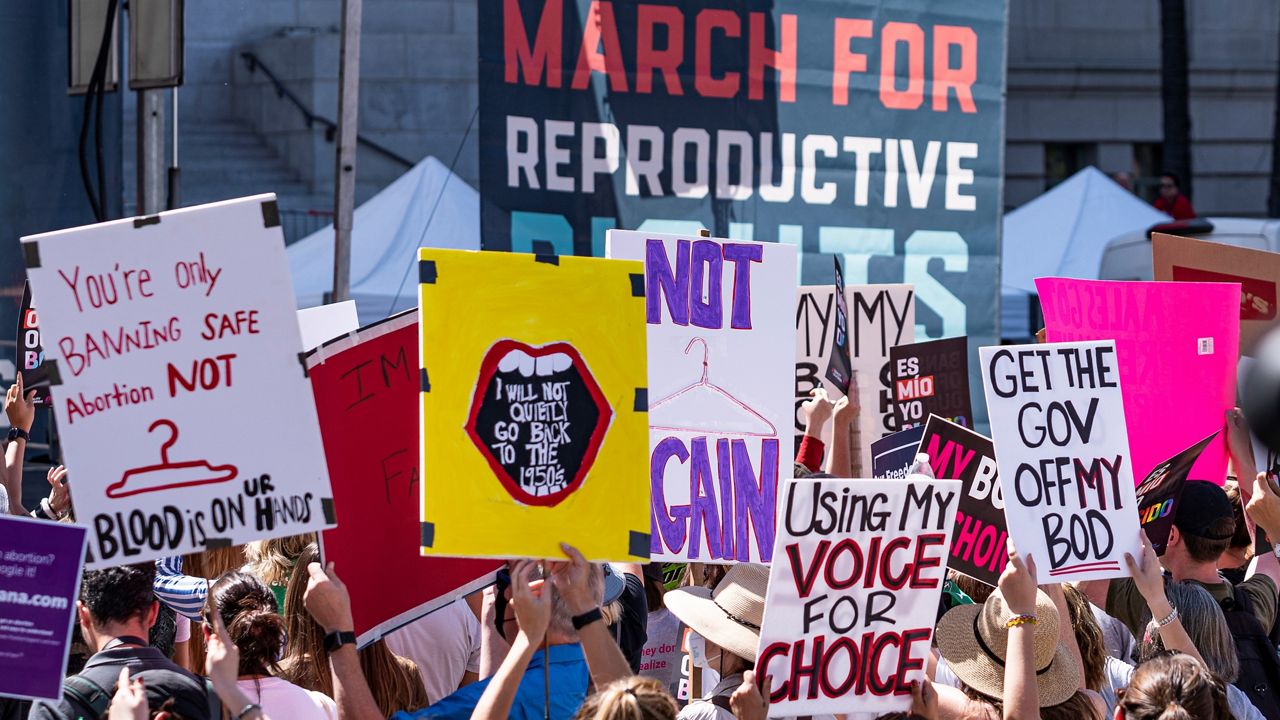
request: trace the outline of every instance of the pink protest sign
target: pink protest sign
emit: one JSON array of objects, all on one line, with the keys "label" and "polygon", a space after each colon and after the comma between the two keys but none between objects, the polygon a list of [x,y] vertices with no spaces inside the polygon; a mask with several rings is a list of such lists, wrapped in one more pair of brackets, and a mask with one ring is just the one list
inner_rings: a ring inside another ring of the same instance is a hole
[{"label": "pink protest sign", "polygon": [[[1240,329],[1239,317],[1240,285],[1233,283],[1141,282],[1096,281],[1061,278],[1036,279],[1045,318],[1048,342],[1114,339],[1116,344],[1134,477],[1143,479],[1155,466],[1223,427],[1225,411],[1234,406],[1236,362]],[[1227,457],[1225,433],[1212,440],[1197,461],[1188,477],[1224,483]]]}]

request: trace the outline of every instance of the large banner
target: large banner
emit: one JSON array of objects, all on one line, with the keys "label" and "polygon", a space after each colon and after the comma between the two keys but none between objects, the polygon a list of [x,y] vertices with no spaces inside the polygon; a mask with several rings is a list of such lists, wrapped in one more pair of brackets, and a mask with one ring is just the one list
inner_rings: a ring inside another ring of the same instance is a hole
[{"label": "large banner", "polygon": [[336,521],[312,391],[300,356],[301,340],[276,201],[272,195],[261,195],[22,238],[32,293],[37,300],[49,374],[57,379],[52,402],[75,490],[73,501],[77,519],[91,528],[88,567],[106,567],[331,527]]},{"label": "large banner", "polygon": [[[902,428],[896,408],[893,370],[889,363],[890,349],[902,343],[911,343],[914,338],[916,311],[914,288],[907,285],[862,285],[845,287],[853,381],[858,388],[859,422],[854,439],[856,475],[870,475],[872,468],[872,443]],[[835,342],[839,309],[833,286],[806,286],[797,289],[796,317],[795,418],[796,445],[804,430],[800,407],[815,387],[824,386],[833,401],[845,396],[843,392],[820,372],[831,344]],[[834,425],[828,424],[823,431],[822,440],[830,447]]]},{"label": "large banner", "polygon": [[39,521],[20,516],[0,516],[0,649],[0,696],[58,701],[61,697],[77,604],[87,538],[84,526]]},{"label": "large banner", "polygon": [[590,560],[634,561],[648,559],[650,551],[649,463],[644,266],[640,262],[421,248],[419,253],[421,458],[421,545],[423,554],[459,557],[563,557],[561,541],[575,546]]},{"label": "large banner", "polygon": [[1158,281],[1209,282],[1241,283],[1239,312],[1240,326],[1239,352],[1243,355],[1250,354],[1260,338],[1275,325],[1280,294],[1280,253],[1154,232],[1151,236],[1154,278]]},{"label": "large banner", "polygon": [[1035,557],[1041,578],[1049,583],[1125,577],[1124,553],[1139,557],[1138,518],[1132,461],[1127,437],[1119,358],[1114,341],[1022,345],[980,348],[980,354],[1008,532],[1020,554]]},{"label": "large banner", "polygon": [[973,347],[995,343],[1006,44],[1006,0],[874,0],[763,2],[756,0],[660,0],[642,3],[566,2],[562,0],[480,0],[479,5],[481,211],[483,248],[528,251],[544,240],[560,254],[601,255],[608,228],[694,234],[704,226],[715,236],[789,243],[801,251],[800,284],[830,284],[831,254],[842,255],[846,284],[907,283],[918,288],[923,339],[969,335]]},{"label": "large banner", "polygon": [[610,230],[608,237],[610,257],[644,260],[648,333],[649,409],[653,522],[652,555],[659,560],[714,562],[768,562],[773,548],[776,492],[780,478],[791,476],[793,452],[789,442],[792,406],[788,379],[794,365],[791,306],[781,300],[795,295],[795,251],[784,245]]},{"label": "large banner", "polygon": [[[320,534],[323,558],[336,562],[350,593],[358,643],[362,646],[490,581],[500,562],[421,556],[418,499],[420,490],[418,330],[417,311],[408,311],[326,343],[308,354],[307,360],[336,504],[343,509],[343,523]],[[387,567],[414,579],[410,582],[387,582]]]},{"label": "large banner", "polygon": [[770,713],[780,717],[842,713],[877,714],[911,708],[911,683],[923,679],[937,613],[960,483],[947,480],[872,480],[798,479],[788,483],[779,507],[782,513],[761,630],[757,672],[772,678]]},{"label": "large banner", "polygon": [[[1240,322],[1240,286],[1232,283],[1154,282],[1122,282],[1045,278],[1037,279],[1049,342],[1111,339],[1115,341],[1135,478],[1144,477],[1161,463],[1224,426],[1226,411],[1236,405],[1236,376]],[[1214,439],[1203,451],[1192,470],[1191,478],[1224,483],[1227,459],[1225,433]]]}]

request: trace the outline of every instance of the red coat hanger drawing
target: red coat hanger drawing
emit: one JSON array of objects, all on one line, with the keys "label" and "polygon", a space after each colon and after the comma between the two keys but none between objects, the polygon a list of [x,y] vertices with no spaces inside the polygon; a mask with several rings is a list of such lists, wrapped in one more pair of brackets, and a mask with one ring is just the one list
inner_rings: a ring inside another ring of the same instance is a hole
[{"label": "red coat hanger drawing", "polygon": [[683,354],[688,355],[696,344],[701,344],[703,352],[702,371],[700,379],[649,405],[651,429],[760,437],[777,436],[776,426],[745,402],[709,379],[709,346],[703,337],[693,337],[687,345]]},{"label": "red coat hanger drawing", "polygon": [[143,493],[232,481],[238,474],[238,468],[230,464],[215,465],[205,460],[193,460],[172,462],[169,457],[169,451],[179,438],[179,429],[173,421],[165,419],[156,420],[147,430],[152,433],[160,426],[169,428],[170,438],[160,446],[160,463],[126,470],[120,480],[109,486],[106,491],[107,497],[117,499]]}]

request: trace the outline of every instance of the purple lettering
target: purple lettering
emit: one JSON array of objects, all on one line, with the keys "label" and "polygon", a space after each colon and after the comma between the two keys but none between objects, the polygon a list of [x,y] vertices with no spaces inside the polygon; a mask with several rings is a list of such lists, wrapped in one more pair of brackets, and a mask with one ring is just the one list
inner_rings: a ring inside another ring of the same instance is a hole
[{"label": "purple lettering", "polygon": [[723,249],[723,259],[734,264],[734,280],[731,316],[731,328],[736,329],[751,329],[751,292],[750,277],[751,263],[761,263],[763,259],[763,247],[757,244],[724,244]]}]

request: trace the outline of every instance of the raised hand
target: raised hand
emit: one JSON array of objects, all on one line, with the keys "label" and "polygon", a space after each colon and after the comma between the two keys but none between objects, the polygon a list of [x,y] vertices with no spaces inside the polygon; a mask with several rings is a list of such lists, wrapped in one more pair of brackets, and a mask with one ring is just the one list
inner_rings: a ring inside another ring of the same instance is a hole
[{"label": "raised hand", "polygon": [[6,391],[5,406],[5,411],[11,426],[29,432],[34,422],[35,412],[35,390],[25,391],[22,373],[18,372],[15,383]]},{"label": "raised hand", "polygon": [[353,631],[354,627],[349,594],[345,586],[338,577],[332,562],[327,563],[323,569],[319,563],[309,563],[307,570],[310,576],[304,596],[304,605],[315,621],[325,630],[326,634],[340,631],[345,632]]},{"label": "raised hand", "polygon": [[1010,539],[1008,543],[1008,563],[998,582],[998,587],[1010,611],[1017,615],[1035,614],[1038,586],[1035,563],[1031,555],[1024,558],[1018,553]]},{"label": "raised hand", "polygon": [[512,592],[512,604],[520,630],[528,639],[531,644],[536,645],[543,641],[550,621],[551,607],[550,592],[545,580],[538,578],[538,562],[531,560],[520,560],[515,563],[511,570]]}]

